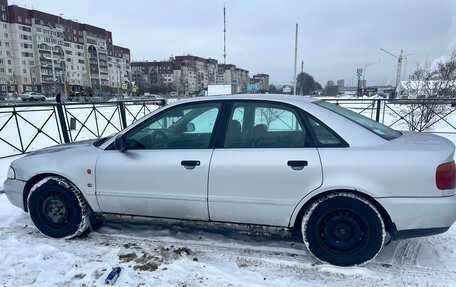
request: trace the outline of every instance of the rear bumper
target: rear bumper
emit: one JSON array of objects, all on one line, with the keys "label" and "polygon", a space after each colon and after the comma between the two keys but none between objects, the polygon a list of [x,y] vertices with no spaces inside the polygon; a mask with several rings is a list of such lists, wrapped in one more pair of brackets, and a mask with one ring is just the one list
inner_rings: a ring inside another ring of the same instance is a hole
[{"label": "rear bumper", "polygon": [[383,206],[390,216],[396,230],[392,230],[393,234],[397,230],[396,234],[398,238],[414,237],[431,235],[445,232],[456,220],[456,196],[424,198],[375,198]]},{"label": "rear bumper", "polygon": [[13,179],[6,179],[4,183],[4,190],[7,197],[10,202],[14,205],[24,210],[25,210],[24,205],[23,193],[26,182],[24,181]]}]

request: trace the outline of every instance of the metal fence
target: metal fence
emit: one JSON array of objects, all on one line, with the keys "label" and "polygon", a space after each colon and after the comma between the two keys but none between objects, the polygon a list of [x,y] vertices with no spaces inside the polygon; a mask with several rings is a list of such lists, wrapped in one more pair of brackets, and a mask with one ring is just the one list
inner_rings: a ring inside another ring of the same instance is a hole
[{"label": "metal fence", "polygon": [[104,137],[117,132],[121,130],[158,107],[166,104],[165,100],[137,100],[133,101],[100,102],[94,103],[65,103],[61,104],[53,103],[4,105],[0,106],[0,158],[17,155],[48,146],[88,139]]},{"label": "metal fence", "polygon": [[[53,145],[72,142],[80,140],[98,138],[116,133],[155,109],[166,104],[165,100],[132,100],[126,101],[86,103],[69,103],[59,104],[53,103],[4,105],[0,107],[0,158],[22,154],[34,150]],[[439,134],[451,139],[456,142],[456,100],[450,99],[393,100],[385,99],[346,99],[334,98],[325,100],[350,109],[379,122],[396,129],[409,130],[416,113],[428,108],[435,112],[421,131]]]}]

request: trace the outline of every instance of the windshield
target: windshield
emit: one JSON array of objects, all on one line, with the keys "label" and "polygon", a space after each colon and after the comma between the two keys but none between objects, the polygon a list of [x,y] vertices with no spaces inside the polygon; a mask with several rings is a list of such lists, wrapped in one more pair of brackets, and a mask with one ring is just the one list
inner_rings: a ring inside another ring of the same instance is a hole
[{"label": "windshield", "polygon": [[362,115],[340,106],[322,100],[320,101],[314,102],[315,104],[330,110],[344,117],[349,119],[381,137],[387,140],[391,140],[400,137],[402,133],[386,126]]}]

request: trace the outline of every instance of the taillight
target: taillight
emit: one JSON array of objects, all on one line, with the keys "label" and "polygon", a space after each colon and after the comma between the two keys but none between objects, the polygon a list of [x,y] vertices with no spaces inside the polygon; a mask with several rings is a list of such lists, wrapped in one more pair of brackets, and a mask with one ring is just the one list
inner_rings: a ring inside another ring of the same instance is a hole
[{"label": "taillight", "polygon": [[436,174],[436,182],[437,188],[442,190],[447,189],[452,189],[456,187],[456,165],[454,159],[453,161],[441,164],[437,167]]}]

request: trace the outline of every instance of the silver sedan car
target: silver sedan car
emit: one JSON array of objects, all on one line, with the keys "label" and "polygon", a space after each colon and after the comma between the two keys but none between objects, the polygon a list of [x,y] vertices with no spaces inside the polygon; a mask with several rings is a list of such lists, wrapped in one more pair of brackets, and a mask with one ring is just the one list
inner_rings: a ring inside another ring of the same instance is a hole
[{"label": "silver sedan car", "polygon": [[240,226],[263,226],[285,228],[301,235],[309,251],[321,261],[342,266],[361,264],[374,258],[385,244],[392,239],[432,235],[444,232],[456,221],[456,166],[453,160],[455,147],[451,141],[435,135],[396,131],[342,107],[309,97],[274,95],[243,95],[207,97],[176,102],[153,112],[112,137],[52,147],[30,153],[12,163],[4,187],[10,202],[30,213],[35,226],[45,235],[58,238],[70,238],[87,233],[99,224],[100,214],[111,214],[178,219],[236,224]]}]

